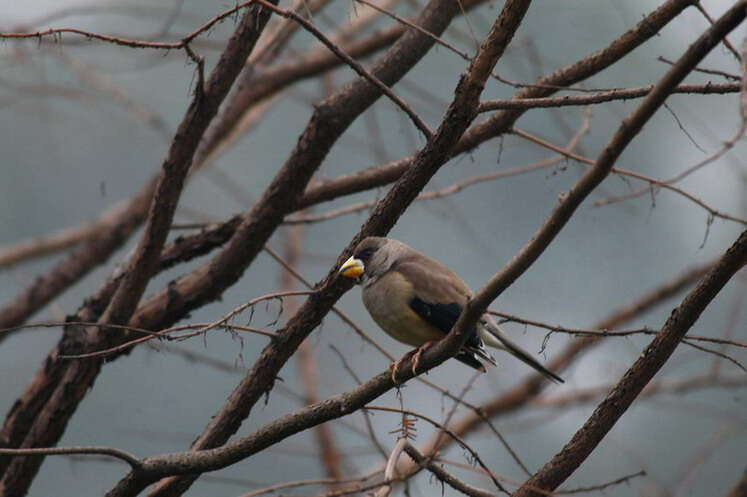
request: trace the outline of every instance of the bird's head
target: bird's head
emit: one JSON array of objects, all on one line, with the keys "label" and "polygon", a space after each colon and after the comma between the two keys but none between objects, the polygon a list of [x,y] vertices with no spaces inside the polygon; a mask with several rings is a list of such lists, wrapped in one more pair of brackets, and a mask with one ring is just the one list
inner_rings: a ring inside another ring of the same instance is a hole
[{"label": "bird's head", "polygon": [[390,255],[392,253],[391,246],[394,241],[386,238],[378,237],[367,237],[358,244],[355,249],[352,256],[340,267],[338,274],[348,278],[354,279],[356,283],[365,285],[368,281],[372,281],[388,270],[392,262]]}]

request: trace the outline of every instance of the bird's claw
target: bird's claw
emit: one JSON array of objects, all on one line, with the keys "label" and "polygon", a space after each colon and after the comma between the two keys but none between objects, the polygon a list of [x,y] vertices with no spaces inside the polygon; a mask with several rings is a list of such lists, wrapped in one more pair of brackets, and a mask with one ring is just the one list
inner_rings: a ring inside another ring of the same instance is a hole
[{"label": "bird's claw", "polygon": [[415,354],[416,354],[419,349],[415,349],[410,351],[396,361],[390,366],[391,372],[391,376],[393,383],[398,387],[401,383],[395,378],[403,362],[405,362],[409,359]]},{"label": "bird's claw", "polygon": [[390,366],[392,382],[396,385],[400,385],[396,378],[398,372],[402,363],[412,358],[412,372],[414,376],[417,376],[417,371],[422,353],[435,344],[436,342],[430,341],[415,349],[410,351],[392,364]]},{"label": "bird's claw", "polygon": [[437,343],[433,341],[428,341],[421,346],[415,351],[412,363],[412,371],[414,376],[417,376],[417,371],[422,353]]},{"label": "bird's claw", "polygon": [[399,386],[401,384],[396,377],[401,365],[401,363],[407,359],[407,354],[390,365],[389,368],[391,372],[391,379],[395,386]]}]

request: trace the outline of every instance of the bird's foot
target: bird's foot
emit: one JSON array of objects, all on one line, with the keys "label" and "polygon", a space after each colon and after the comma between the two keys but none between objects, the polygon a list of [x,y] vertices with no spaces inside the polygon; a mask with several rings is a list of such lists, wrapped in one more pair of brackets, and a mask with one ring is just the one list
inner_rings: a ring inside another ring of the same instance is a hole
[{"label": "bird's foot", "polygon": [[390,365],[389,368],[391,372],[391,377],[393,382],[397,387],[401,384],[396,377],[402,363],[408,360],[412,356],[415,351],[410,351],[399,359]]},{"label": "bird's foot", "polygon": [[412,363],[412,369],[413,375],[417,375],[417,371],[422,353],[433,346],[438,342],[434,341],[428,341],[414,351],[414,355]]},{"label": "bird's foot", "polygon": [[396,378],[402,364],[403,363],[412,358],[412,371],[413,375],[417,375],[417,371],[422,353],[437,343],[434,341],[430,341],[417,348],[410,351],[392,364],[390,365],[391,377],[394,384],[399,386],[400,382],[399,383]]}]

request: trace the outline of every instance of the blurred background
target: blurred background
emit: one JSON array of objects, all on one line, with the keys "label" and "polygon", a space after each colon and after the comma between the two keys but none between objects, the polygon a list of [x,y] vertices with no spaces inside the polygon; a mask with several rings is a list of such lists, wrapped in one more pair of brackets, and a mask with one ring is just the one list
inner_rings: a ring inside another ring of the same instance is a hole
[{"label": "blurred background", "polygon": [[[0,43],[0,246],[85,223],[135,193],[159,168],[195,85],[195,67],[182,53],[120,47],[66,34],[56,39]],[[720,256],[744,228],[739,223],[712,217],[702,207],[668,190],[598,207],[593,203],[645,187],[646,183],[611,175],[580,209],[538,262],[492,305],[496,310],[556,325],[586,328],[689,268]],[[605,496],[722,496],[744,470],[747,429],[746,373],[733,363],[682,345],[655,379],[667,385],[717,371],[735,382],[638,399],[565,487],[591,486],[644,470],[646,475],[603,490]],[[60,445],[109,445],[144,456],[187,449],[266,345],[266,337],[215,332],[187,341],[142,346],[106,366],[71,422]],[[390,235],[444,262],[477,289],[516,253],[587,166],[568,160],[533,172],[477,184],[456,194],[412,204]],[[316,102],[354,76],[345,66],[320,78],[297,83],[280,94],[255,125],[191,179],[179,204],[177,223],[218,221],[249,209],[290,153]],[[656,1],[573,0],[561,2],[535,2],[496,72],[511,81],[529,82],[607,45],[661,3]],[[35,31],[50,27],[71,27],[135,39],[177,40],[232,4],[217,2],[30,1],[3,4],[0,31]],[[673,95],[624,153],[616,166],[665,180],[717,152],[740,126],[739,95]],[[317,179],[330,178],[411,155],[426,143],[404,114],[382,98],[349,128],[323,163]],[[324,477],[312,432],[305,432],[233,466],[201,477],[186,495],[236,495],[286,480]],[[600,400],[595,397],[554,408],[538,402],[494,423],[531,472],[539,468],[567,442]],[[655,83],[670,66],[657,58],[676,60],[709,23],[693,7],[618,64],[578,86],[585,88],[639,87]],[[357,384],[331,346],[340,350],[362,381],[384,370],[390,362],[331,313],[307,341],[317,363],[319,399],[348,390]],[[574,152],[594,159],[637,100],[593,106],[529,110],[515,126],[563,148],[585,123],[589,124]],[[282,254],[294,238],[302,249],[294,265],[312,282],[322,278],[366,218],[368,210],[277,232],[268,245]],[[431,127],[438,125],[467,61],[437,46],[395,89]],[[747,145],[739,140],[732,150],[677,184],[718,211],[747,218]],[[556,154],[516,135],[505,135],[447,163],[425,189],[442,189],[472,176],[531,165]],[[47,457],[28,495],[101,495],[125,474],[125,465],[94,457]],[[569,396],[580,389],[614,385],[652,337],[609,338],[563,372],[566,384],[547,386],[547,398]],[[7,413],[61,335],[59,327],[17,331],[0,344],[0,412]],[[690,333],[747,342],[747,276],[742,270],[709,306]],[[221,300],[194,312],[186,322],[211,322],[250,299],[284,289],[282,266],[263,253]],[[384,460],[366,434],[361,413],[330,425],[348,476],[378,468]],[[300,370],[294,357],[265,404],[258,405],[238,433],[243,435],[304,404]],[[93,293],[136,241],[131,242],[30,320],[59,323]],[[506,354],[495,353],[500,365],[474,380],[464,399],[477,405],[504,392],[531,371]],[[454,402],[413,380],[374,404],[415,410],[443,422]],[[503,3],[489,2],[454,21],[443,37],[469,54],[488,30]],[[4,304],[67,256],[63,251],[0,269],[0,304]],[[467,438],[495,473],[521,483],[527,476],[486,427]],[[527,349],[549,359],[573,338],[533,327],[508,322],[503,326]],[[409,350],[379,331],[361,304],[359,288],[352,289],[338,305],[397,358]],[[362,6],[335,0],[312,18],[328,34],[355,20]],[[234,321],[275,331],[283,325],[289,305],[270,301]],[[233,16],[198,39],[195,47],[211,68],[235,25]],[[474,372],[453,360],[430,372],[427,378],[458,395]],[[371,417],[377,436],[387,451],[395,444],[400,415],[378,412]],[[659,328],[680,300],[678,295],[624,326]],[[318,215],[384,195],[385,187],[312,207],[303,215]],[[735,56],[719,45],[701,66],[741,74]],[[409,486],[410,495],[456,494],[423,474]],[[283,54],[289,60],[318,44],[308,33],[298,31]],[[154,277],[146,296],[205,260],[199,259]],[[516,89],[491,79],[482,98],[509,98]],[[493,488],[487,476],[452,466],[452,471],[481,488]],[[411,17],[425,2],[409,0],[389,7],[400,15]],[[708,0],[702,5],[716,18],[732,4],[728,0]],[[470,465],[466,452],[453,445],[443,457]],[[416,444],[430,440],[434,428],[418,421]],[[719,75],[692,74],[686,83],[725,82]],[[746,349],[713,347],[744,363]],[[746,34],[743,26],[728,37],[738,49]],[[370,32],[395,22],[384,17],[365,29]],[[316,494],[325,488],[299,489],[298,495]],[[454,420],[467,411],[458,406]]]}]

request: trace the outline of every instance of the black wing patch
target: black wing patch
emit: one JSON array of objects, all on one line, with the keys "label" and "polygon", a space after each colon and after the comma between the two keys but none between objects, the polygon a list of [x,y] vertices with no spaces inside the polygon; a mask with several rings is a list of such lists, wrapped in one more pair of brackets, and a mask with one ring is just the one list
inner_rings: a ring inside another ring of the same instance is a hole
[{"label": "black wing patch", "polygon": [[462,311],[462,307],[457,303],[450,303],[446,304],[432,303],[427,302],[415,296],[410,301],[410,308],[427,322],[440,330],[445,334],[449,332],[457,320]]},{"label": "black wing patch", "polygon": [[[413,297],[410,302],[411,309],[426,321],[443,332],[445,336],[451,329],[458,319],[462,311],[462,306],[457,303],[441,304],[428,303],[417,297]],[[482,349],[482,344],[475,331],[473,332],[465,345],[465,349],[459,352],[454,358],[469,366],[482,372],[486,371],[485,367],[476,357],[471,348],[475,348]]]},{"label": "black wing patch", "polygon": [[[422,318],[426,321],[446,334],[450,331],[458,319],[463,309],[459,303],[454,302],[446,304],[440,303],[430,303],[423,300],[415,295],[410,301],[410,308]],[[466,343],[466,347],[474,347],[481,348],[482,344],[475,331],[473,331]]]}]

